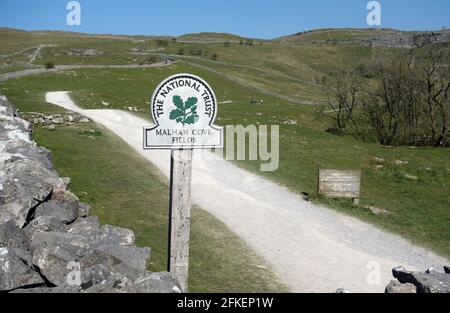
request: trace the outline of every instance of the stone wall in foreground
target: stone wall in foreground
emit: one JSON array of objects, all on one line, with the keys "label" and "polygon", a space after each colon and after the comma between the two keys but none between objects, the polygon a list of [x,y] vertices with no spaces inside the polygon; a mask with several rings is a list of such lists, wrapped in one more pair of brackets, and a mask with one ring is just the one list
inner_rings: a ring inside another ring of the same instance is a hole
[{"label": "stone wall in foreground", "polygon": [[429,269],[424,272],[415,272],[409,271],[400,265],[392,270],[393,276],[397,279],[391,281],[388,285],[385,290],[386,293],[450,293],[450,266],[444,266],[443,270],[438,271],[432,268]]},{"label": "stone wall in foreground", "polygon": [[52,165],[51,152],[44,148],[38,147],[31,137],[31,126],[27,121],[20,119],[14,107],[5,97],[0,95],[0,292],[87,292],[180,292],[179,286],[169,273],[154,273],[147,271],[147,264],[150,257],[150,249],[134,247],[134,233],[130,230],[107,225],[101,226],[97,218],[89,215],[90,207],[68,190],[70,179],[60,177]]}]

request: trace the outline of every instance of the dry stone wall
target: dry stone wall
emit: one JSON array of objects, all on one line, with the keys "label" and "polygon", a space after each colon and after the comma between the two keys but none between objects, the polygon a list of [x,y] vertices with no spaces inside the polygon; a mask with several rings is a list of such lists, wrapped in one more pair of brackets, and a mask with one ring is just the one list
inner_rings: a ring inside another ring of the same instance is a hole
[{"label": "dry stone wall", "polygon": [[90,208],[88,204],[80,202],[76,196],[67,189],[71,179],[60,177],[52,165],[51,152],[44,148],[38,147],[31,137],[31,128],[30,123],[20,118],[16,109],[5,97],[0,95],[0,292],[74,293],[115,292],[162,292],[167,293],[180,292],[179,285],[169,273],[156,273],[147,271],[147,265],[151,252],[150,248],[139,248],[134,245],[135,236],[131,230],[107,225],[101,226],[97,217],[89,215]]}]

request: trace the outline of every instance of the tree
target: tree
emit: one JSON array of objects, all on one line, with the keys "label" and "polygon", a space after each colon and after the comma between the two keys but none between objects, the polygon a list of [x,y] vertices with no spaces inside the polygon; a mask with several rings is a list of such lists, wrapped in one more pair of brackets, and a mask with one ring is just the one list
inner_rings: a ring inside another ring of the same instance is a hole
[{"label": "tree", "polygon": [[[353,72],[346,75],[340,73],[328,87],[328,105],[331,110],[328,115],[334,122],[339,136],[349,133],[364,140],[373,135],[381,145],[407,145],[445,147],[450,145],[450,75],[448,65],[450,61],[449,50],[442,46],[435,44],[411,50],[411,52],[389,60],[380,60],[363,66],[370,70],[370,75],[359,66]],[[359,75],[361,79],[353,79]]]},{"label": "tree", "polygon": [[360,137],[365,141],[365,137],[358,124],[356,120],[355,111],[359,103],[360,94],[362,90],[358,83],[353,75],[348,75],[342,73],[328,82],[328,88],[327,103],[330,111],[325,111],[325,115],[334,120],[338,135],[343,136],[348,126],[350,126],[352,130],[352,134],[356,137]]},{"label": "tree", "polygon": [[450,75],[448,67],[449,57],[448,50],[431,48],[420,50],[416,57],[420,82],[419,86],[422,98],[424,112],[428,119],[432,144],[437,147],[442,147],[446,145],[449,130],[450,112]]}]

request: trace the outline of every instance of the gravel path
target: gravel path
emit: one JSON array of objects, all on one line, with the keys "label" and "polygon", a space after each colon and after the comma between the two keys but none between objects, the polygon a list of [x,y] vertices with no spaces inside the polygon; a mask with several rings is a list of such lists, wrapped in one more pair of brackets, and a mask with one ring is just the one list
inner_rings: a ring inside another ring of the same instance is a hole
[{"label": "gravel path", "polygon": [[[193,164],[193,184],[192,193],[193,201],[222,221],[270,264],[272,268],[294,292],[332,292],[341,287],[353,292],[383,292],[384,288],[391,278],[391,268],[402,265],[412,270],[424,270],[432,266],[439,269],[442,264],[450,264],[447,260],[412,244],[399,236],[388,233],[362,221],[336,212],[328,208],[307,202],[300,196],[277,184],[241,169],[208,153],[209,161],[197,159],[201,151],[196,151]],[[73,103],[67,92],[50,92],[45,95],[48,102],[82,114],[102,125],[116,134],[168,176],[170,152],[164,151],[143,151],[142,146],[142,127],[150,123],[146,120],[120,110],[83,110]]]}]

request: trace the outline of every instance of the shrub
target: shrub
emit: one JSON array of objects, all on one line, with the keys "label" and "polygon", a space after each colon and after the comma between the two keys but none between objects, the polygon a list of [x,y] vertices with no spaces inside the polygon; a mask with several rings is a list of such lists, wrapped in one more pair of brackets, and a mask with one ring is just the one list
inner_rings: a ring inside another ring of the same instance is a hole
[{"label": "shrub", "polygon": [[51,69],[55,68],[55,66],[53,62],[49,61],[45,63],[45,68],[47,69]]}]

